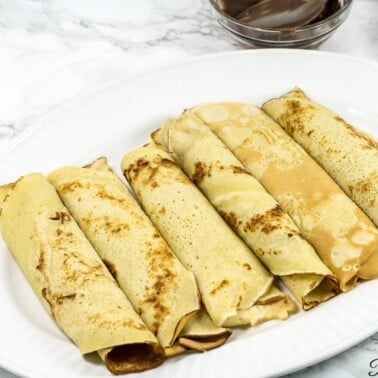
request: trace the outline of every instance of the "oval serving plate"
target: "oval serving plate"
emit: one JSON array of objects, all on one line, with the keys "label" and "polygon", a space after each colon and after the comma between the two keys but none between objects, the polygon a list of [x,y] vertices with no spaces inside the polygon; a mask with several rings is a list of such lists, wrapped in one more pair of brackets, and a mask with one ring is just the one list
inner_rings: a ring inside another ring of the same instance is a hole
[{"label": "oval serving plate", "polygon": [[[227,53],[202,57],[117,82],[73,101],[51,113],[14,142],[10,149],[0,156],[0,184],[15,180],[18,176],[31,171],[47,172],[62,165],[84,164],[101,155],[106,156],[118,173],[122,155],[127,151],[148,142],[149,134],[170,116],[178,114],[184,109],[202,102],[221,101],[244,101],[260,105],[269,98],[281,95],[295,86],[301,87],[311,98],[333,109],[361,129],[378,136],[378,114],[375,101],[378,84],[378,64],[341,55],[309,51],[283,50],[259,50]],[[285,374],[318,362],[349,348],[378,330],[378,280],[362,283],[350,292],[339,296],[306,313],[302,311],[285,321],[273,321],[245,330],[237,330],[226,344],[220,348],[201,354],[191,354],[170,359],[159,368],[134,375],[143,378],[177,377],[265,377]],[[82,357],[77,349],[61,332],[42,308],[1,240],[0,245],[0,340],[0,365],[17,374],[30,377],[102,377],[110,375],[95,355]]]}]

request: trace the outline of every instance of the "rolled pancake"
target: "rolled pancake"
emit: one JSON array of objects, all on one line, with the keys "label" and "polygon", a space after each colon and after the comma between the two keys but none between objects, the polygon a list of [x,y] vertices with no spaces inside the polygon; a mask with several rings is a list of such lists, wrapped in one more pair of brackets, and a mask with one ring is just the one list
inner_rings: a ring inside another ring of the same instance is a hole
[{"label": "rolled pancake", "polygon": [[164,351],[153,334],[142,321],[68,211],[61,202],[55,190],[42,174],[29,174],[19,179],[8,192],[4,201],[0,217],[0,226],[3,237],[14,258],[39,299],[48,312],[62,330],[78,347],[83,354],[95,351],[99,353],[109,370],[113,373],[137,372],[158,366],[164,359]]},{"label": "rolled pancake", "polygon": [[229,225],[245,242],[268,268],[273,275],[281,277],[285,285],[289,288],[303,308],[307,310],[335,295],[337,291],[337,284],[329,269],[324,265],[311,245],[305,240],[295,224],[290,217],[277,202],[243,166],[223,143],[192,111],[186,111],[177,119],[173,119],[164,124],[161,130],[162,136],[158,137],[156,132],[153,136],[171,152],[176,161],[190,178],[203,192]]},{"label": "rolled pancake", "polygon": [[378,143],[372,136],[362,132],[349,124],[337,114],[331,110],[308,99],[302,90],[296,88],[280,98],[271,100],[264,104],[263,109],[318,162],[343,189],[366,213],[378,227]]},{"label": "rolled pancake", "polygon": [[304,236],[313,246],[322,260],[338,279],[341,290],[346,291],[355,285],[359,278],[378,277],[378,266],[368,264],[368,260],[378,251],[378,233],[376,228],[368,218],[346,195],[323,169],[315,161],[268,116],[259,108],[252,105],[237,103],[204,104],[195,108],[194,112],[227,146],[241,162],[247,170],[255,176],[265,188],[290,215]]},{"label": "rolled pancake", "polygon": [[[157,337],[163,347],[168,348],[173,345],[188,321],[200,308],[198,288],[193,274],[187,270],[172,252],[165,241],[124,184],[111,169],[105,158],[100,158],[83,168],[75,167],[67,167],[56,170],[49,175],[48,179],[55,187],[63,201],[116,280],[144,321]],[[225,329],[219,329],[218,334],[223,339]],[[218,335],[211,329],[214,338]]]},{"label": "rolled pancake", "polygon": [[[217,326],[234,326],[244,324],[252,324],[256,321],[253,315],[244,317],[242,324],[238,320],[231,324],[229,320],[236,317],[239,311],[247,311],[253,308],[254,304],[271,290],[273,278],[246,246],[229,228],[207,200],[175,163],[169,154],[153,146],[149,145],[135,150],[127,154],[122,161],[122,169],[144,209],[182,263],[195,274],[203,303],[210,317]],[[274,317],[286,318],[294,306],[282,292],[278,301],[287,301],[287,306],[261,320],[267,320]],[[266,307],[274,306],[267,303]]]}]

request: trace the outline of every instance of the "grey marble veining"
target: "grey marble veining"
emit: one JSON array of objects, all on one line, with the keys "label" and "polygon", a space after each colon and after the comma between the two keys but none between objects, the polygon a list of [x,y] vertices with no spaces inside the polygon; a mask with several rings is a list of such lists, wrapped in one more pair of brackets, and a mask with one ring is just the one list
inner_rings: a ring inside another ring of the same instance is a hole
[{"label": "grey marble veining", "polygon": [[62,1],[2,0],[0,4],[0,53],[2,57],[0,64],[0,78],[3,87],[0,96],[3,105],[0,110],[0,148],[6,146],[6,141],[11,139],[39,117],[58,105],[80,94],[91,90],[116,79],[142,71],[148,68],[179,60],[189,56],[241,48],[236,42],[229,39],[227,33],[218,26],[206,1],[143,1]]},{"label": "grey marble veining", "polygon": [[[42,116],[66,101],[117,79],[133,75],[139,72],[193,56],[216,52],[235,50],[244,48],[218,25],[207,0],[144,0],[140,1],[132,0],[0,0],[0,102],[0,151],[6,151],[16,136],[26,130]],[[349,18],[329,40],[319,47],[320,50],[344,53],[378,61],[378,0],[356,0]],[[296,378],[330,377],[334,378],[369,377],[369,372],[378,373],[378,368],[369,367],[370,362],[378,357],[378,333],[353,348],[328,360],[290,376]],[[13,375],[0,368],[0,377],[13,378]]]},{"label": "grey marble veining", "polygon": [[[166,0],[125,0],[95,1],[85,0],[0,0],[0,78],[3,89],[0,94],[2,106],[0,110],[0,148],[5,148],[13,137],[24,130],[39,117],[65,101],[119,78],[194,55],[239,49],[243,47],[218,25],[206,0],[181,0],[177,2]],[[377,24],[378,2],[374,0],[356,0],[351,15],[331,39],[322,45],[319,49],[378,59],[377,36]]]}]

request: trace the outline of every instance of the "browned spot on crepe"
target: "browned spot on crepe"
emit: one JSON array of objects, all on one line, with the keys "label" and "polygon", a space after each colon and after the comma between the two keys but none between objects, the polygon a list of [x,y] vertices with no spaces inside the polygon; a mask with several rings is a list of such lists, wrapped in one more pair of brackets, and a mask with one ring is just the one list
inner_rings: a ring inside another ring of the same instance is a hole
[{"label": "browned spot on crepe", "polygon": [[248,174],[249,176],[249,172],[243,167],[237,166],[232,166],[233,173],[236,174]]},{"label": "browned spot on crepe", "polygon": [[223,211],[219,211],[219,213],[226,222],[231,228],[236,233],[242,222],[239,220],[234,212],[230,212],[228,213]]},{"label": "browned spot on crepe", "polygon": [[214,295],[223,288],[227,286],[228,284],[229,286],[229,281],[227,279],[223,279],[210,293],[212,295]]},{"label": "browned spot on crepe", "polygon": [[[286,111],[279,118],[280,123],[285,124],[285,130],[291,135],[295,133],[295,132],[300,133],[304,133],[306,121],[312,116],[311,113],[306,113],[307,110],[314,110],[312,105],[303,106],[299,100],[287,100],[285,103],[286,107]],[[310,129],[305,135],[309,136],[315,131]]]},{"label": "browned spot on crepe", "polygon": [[[161,242],[160,247],[152,249],[147,252],[147,257],[151,271],[159,272],[154,278],[154,282],[151,287],[147,286],[146,289],[147,292],[144,301],[145,305],[151,306],[154,312],[153,317],[154,317],[154,321],[152,325],[152,331],[156,334],[161,324],[170,313],[170,305],[164,301],[164,294],[169,289],[176,278],[176,274],[170,269],[174,262],[175,258],[168,248]],[[139,311],[143,312],[146,310],[142,307],[140,307]]]},{"label": "browned spot on crepe", "polygon": [[[131,181],[135,180],[139,176],[140,172],[147,170],[149,173],[146,179],[143,180],[143,183],[152,187],[153,188],[159,187],[160,176],[166,179],[170,178],[173,183],[178,181],[182,183],[189,184],[191,183],[189,179],[184,175],[180,174],[175,170],[170,169],[171,166],[176,167],[176,163],[171,160],[161,156],[157,156],[153,161],[149,161],[142,157],[137,160],[135,164],[131,163],[123,172],[127,180]],[[151,181],[150,177],[154,178]]]},{"label": "browned spot on crepe", "polygon": [[53,318],[56,319],[57,317],[57,311],[58,311],[57,307],[63,305],[64,301],[69,300],[74,300],[76,297],[76,293],[64,294],[66,295],[59,294],[55,294],[50,292],[49,288],[46,287],[41,290],[41,294],[48,304]]},{"label": "browned spot on crepe", "polygon": [[[377,173],[373,173],[368,177],[366,179],[355,182],[347,187],[351,195],[354,196],[359,194],[366,193],[368,194],[373,192],[375,188],[373,183],[374,183],[378,181],[378,175]],[[374,206],[376,199],[373,195],[369,202],[369,206]]]},{"label": "browned spot on crepe", "polygon": [[40,254],[37,266],[36,265],[36,269],[40,271],[41,273],[45,271],[45,264],[46,266],[45,257],[45,251],[42,245],[40,247]]},{"label": "browned spot on crepe", "polygon": [[122,204],[125,200],[122,198],[118,198],[108,193],[103,185],[96,185],[98,188],[96,195],[100,198],[102,199],[106,199],[118,203]]},{"label": "browned spot on crepe", "polygon": [[[286,111],[281,117],[283,122],[285,123],[287,131],[291,134],[295,131],[297,132],[302,131],[303,131],[304,126],[301,119],[301,105],[299,101],[295,100],[288,100],[286,103],[287,109],[286,107]],[[290,124],[286,121],[290,118]]]},{"label": "browned spot on crepe", "polygon": [[82,184],[80,182],[76,181],[73,181],[68,183],[63,186],[62,185],[61,191],[64,192],[72,192],[76,190],[78,188],[82,188]]},{"label": "browned spot on crepe", "polygon": [[200,161],[199,161],[195,163],[194,168],[194,172],[192,176],[193,182],[197,183],[195,184],[200,184],[204,179],[206,177],[211,177],[211,173],[212,167],[211,165],[209,166],[204,163]]},{"label": "browned spot on crepe", "polygon": [[244,227],[244,231],[247,232],[247,231],[254,232],[259,229],[262,232],[268,234],[276,229],[280,228],[281,218],[284,214],[283,210],[278,204],[273,208],[268,210],[264,213],[253,216],[249,221],[245,223]]},{"label": "browned spot on crepe", "polygon": [[144,166],[145,167],[149,165],[149,162],[142,158],[140,158],[134,163],[136,164],[130,164],[128,168],[124,171],[125,175],[129,178],[134,177],[132,178],[137,178],[137,177]]},{"label": "browned spot on crepe", "polygon": [[60,221],[61,224],[65,224],[63,223],[71,221],[71,218],[69,214],[65,212],[61,211],[62,212],[56,212],[54,216],[48,218],[51,220],[56,221]]}]

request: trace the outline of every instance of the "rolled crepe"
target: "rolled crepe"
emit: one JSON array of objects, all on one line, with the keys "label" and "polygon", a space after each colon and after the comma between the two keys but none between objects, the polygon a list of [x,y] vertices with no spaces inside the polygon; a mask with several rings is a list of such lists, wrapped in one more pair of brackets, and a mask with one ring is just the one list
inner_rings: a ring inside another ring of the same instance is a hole
[{"label": "rolled crepe", "polygon": [[271,100],[264,104],[263,109],[277,122],[316,160],[345,191],[366,213],[378,227],[378,143],[373,137],[356,129],[333,111],[313,102],[307,98],[303,91],[298,88],[280,98]]},{"label": "rolled crepe", "polygon": [[269,117],[256,106],[237,103],[220,103],[197,106],[193,111],[221,139],[241,162],[247,170],[255,176],[289,214],[305,237],[313,246],[322,260],[338,279],[341,290],[346,291],[355,285],[359,279],[378,277],[378,266],[367,262],[378,251],[378,233],[376,228],[367,217],[346,195],[322,168]]},{"label": "rolled crepe", "polygon": [[0,226],[3,237],[21,270],[41,302],[60,328],[78,347],[83,354],[97,351],[110,371],[114,373],[136,372],[152,368],[164,361],[164,351],[153,334],[142,321],[68,211],[61,202],[55,190],[42,174],[29,174],[19,179],[9,190],[3,203],[0,219]]},{"label": "rolled crepe", "polygon": [[232,153],[192,111],[186,111],[177,119],[168,121],[161,129],[162,136],[158,137],[157,132],[152,137],[163,143],[192,181],[194,181],[230,226],[258,256],[272,274],[281,277],[285,285],[289,288],[303,308],[307,310],[335,295],[337,291],[337,284],[330,271],[322,262],[311,245],[304,238],[293,221],[277,202],[263,187],[243,166]]},{"label": "rolled crepe", "polygon": [[[188,321],[200,308],[198,289],[193,274],[187,270],[172,252],[163,238],[126,187],[111,169],[105,158],[100,158],[85,167],[63,167],[49,174],[48,179],[55,187],[61,198],[124,292],[148,327],[153,331],[162,346],[167,349],[173,345]],[[219,334],[223,341],[225,330],[220,328]],[[211,336],[216,338],[216,333]]]},{"label": "rolled crepe", "polygon": [[[185,266],[195,274],[203,303],[209,315],[217,326],[232,326],[255,323],[256,317],[252,310],[255,303],[270,293],[273,278],[244,244],[229,228],[211,205],[175,163],[169,154],[150,145],[127,153],[122,162],[122,169],[144,209],[175,253]],[[294,306],[282,292],[274,302],[286,301],[286,307],[278,309],[273,315],[266,312],[266,316],[261,321],[273,318],[286,318]],[[237,317],[239,311],[250,311],[250,316],[244,316],[241,323]],[[273,302],[263,307],[274,306]]]}]

